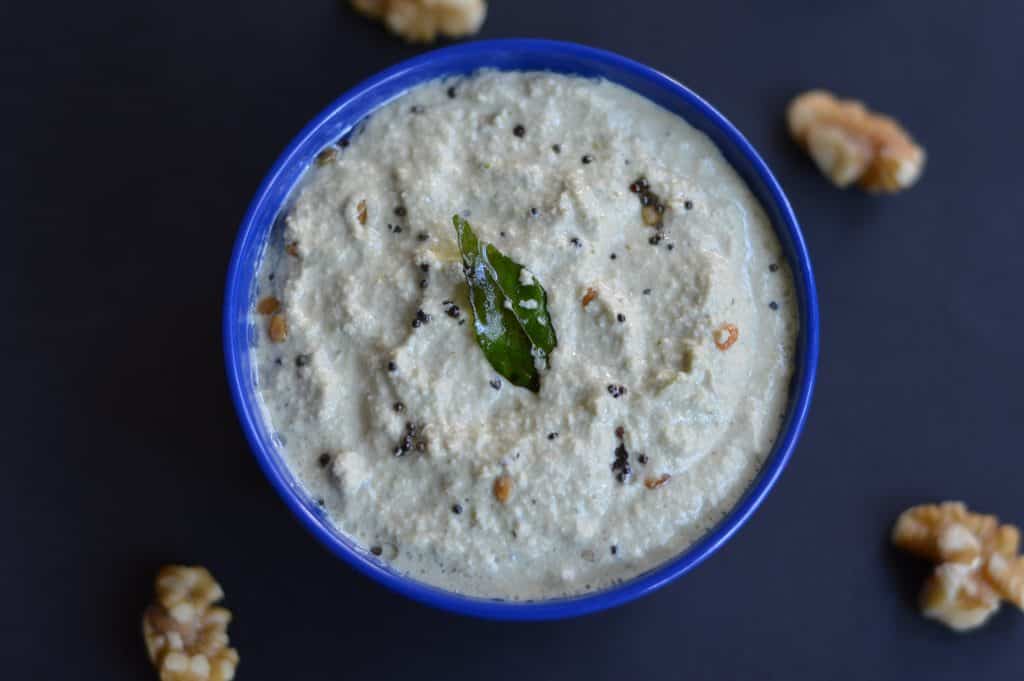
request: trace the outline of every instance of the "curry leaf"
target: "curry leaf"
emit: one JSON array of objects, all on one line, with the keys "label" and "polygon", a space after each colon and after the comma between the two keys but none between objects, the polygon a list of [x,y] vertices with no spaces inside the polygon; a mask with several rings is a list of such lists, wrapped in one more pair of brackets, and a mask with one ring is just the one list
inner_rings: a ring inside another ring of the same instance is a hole
[{"label": "curry leaf", "polygon": [[496,371],[512,384],[537,392],[540,388],[540,366],[549,367],[551,354],[557,344],[557,338],[548,313],[546,292],[534,276],[491,244],[480,242],[469,223],[456,214],[453,219],[470,294],[475,334],[485,356]]}]

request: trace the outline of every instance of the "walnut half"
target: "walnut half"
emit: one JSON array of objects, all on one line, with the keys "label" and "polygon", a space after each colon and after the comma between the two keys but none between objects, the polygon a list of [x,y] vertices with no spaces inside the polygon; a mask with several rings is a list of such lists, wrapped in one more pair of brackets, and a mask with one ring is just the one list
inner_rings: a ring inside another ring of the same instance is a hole
[{"label": "walnut half", "polygon": [[354,8],[371,18],[384,21],[389,30],[412,43],[432,43],[439,34],[454,38],[476,33],[480,28],[486,15],[487,6],[484,0],[351,0]]},{"label": "walnut half", "polygon": [[960,631],[978,627],[999,609],[1001,600],[1007,600],[1024,611],[1024,557],[1018,555],[1020,547],[1020,531],[1012,525],[1001,525],[995,516],[973,513],[961,502],[945,502],[941,504],[916,506],[901,514],[893,528],[892,541],[898,547],[938,564],[932,576],[926,583],[921,595],[921,604],[924,614]]},{"label": "walnut half", "polygon": [[860,101],[840,100],[827,91],[812,90],[797,97],[788,105],[787,120],[791,135],[807,151],[821,171],[837,186],[844,187],[856,182],[864,189],[873,192],[897,192],[914,184],[922,172],[926,153],[894,119],[868,110]]},{"label": "walnut half", "polygon": [[232,681],[239,661],[238,652],[229,647],[226,629],[232,615],[227,609],[212,605],[224,596],[222,589],[206,568],[172,565],[161,568],[156,579],[156,602],[148,607],[143,616],[143,634],[148,654],[158,671],[161,681]]},{"label": "walnut half", "polygon": [[966,631],[982,625],[1000,608],[1000,597],[976,571],[963,564],[955,563],[945,563],[938,566],[923,587],[920,600],[923,615],[935,619],[958,631]]}]

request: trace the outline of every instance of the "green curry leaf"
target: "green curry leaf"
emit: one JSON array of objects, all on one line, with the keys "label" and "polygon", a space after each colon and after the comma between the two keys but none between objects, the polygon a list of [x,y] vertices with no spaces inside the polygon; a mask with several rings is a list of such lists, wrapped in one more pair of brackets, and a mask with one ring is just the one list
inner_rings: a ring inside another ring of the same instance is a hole
[{"label": "green curry leaf", "polygon": [[551,353],[557,345],[557,338],[548,313],[546,292],[533,275],[489,243],[481,243],[468,222],[457,215],[453,217],[473,311],[475,335],[485,356],[497,372],[512,384],[537,392],[540,388],[540,366],[549,367]]}]

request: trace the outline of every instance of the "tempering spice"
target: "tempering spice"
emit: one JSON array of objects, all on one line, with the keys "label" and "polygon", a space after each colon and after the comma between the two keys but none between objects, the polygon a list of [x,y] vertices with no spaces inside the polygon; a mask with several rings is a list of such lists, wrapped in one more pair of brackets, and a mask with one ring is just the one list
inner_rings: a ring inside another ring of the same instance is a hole
[{"label": "tempering spice", "polygon": [[280,302],[276,297],[268,296],[260,300],[257,306],[257,312],[262,315],[272,314],[276,312],[280,309]]},{"label": "tempering spice", "polygon": [[337,151],[335,147],[327,147],[317,154],[315,161],[315,164],[319,167],[327,166],[335,160]]},{"label": "tempering spice", "polygon": [[282,314],[274,314],[271,318],[268,327],[268,334],[272,342],[278,343],[282,342],[286,339],[288,331],[286,319]]},{"label": "tempering spice", "polygon": [[[427,448],[427,442],[423,433],[424,426],[411,422],[407,422],[401,439],[393,451],[394,457],[402,457],[414,449],[419,452],[425,452]],[[401,410],[404,411],[404,404]]]},{"label": "tempering spice", "polygon": [[588,288],[585,293],[581,301],[582,307],[586,308],[589,303],[593,301],[597,294],[596,290],[592,288]]},{"label": "tempering spice", "polygon": [[739,335],[739,329],[735,324],[729,323],[724,323],[715,330],[713,339],[716,346],[719,350],[724,351],[728,350],[738,339]]},{"label": "tempering spice", "polygon": [[624,484],[628,482],[632,476],[632,468],[628,461],[629,453],[624,444],[620,443],[615,450],[615,457],[611,467],[617,481]]},{"label": "tempering spice", "polygon": [[513,487],[513,482],[511,476],[507,474],[504,474],[495,479],[493,486],[493,494],[496,499],[503,504],[507,502],[510,497]]},{"label": "tempering spice", "polygon": [[656,478],[647,478],[644,482],[645,487],[649,490],[654,490],[668,482],[671,478],[671,475],[665,473]]},{"label": "tempering spice", "polygon": [[[658,245],[665,239],[663,218],[666,211],[666,206],[659,195],[652,190],[646,177],[641,176],[629,185],[630,191],[638,196],[641,207],[641,218],[645,225],[655,229],[655,233],[648,240],[651,245]],[[672,250],[673,245],[668,243],[668,250]]]},{"label": "tempering spice", "polygon": [[606,387],[608,392],[613,398],[617,398],[627,393],[627,389],[625,386],[618,384],[610,384]]}]

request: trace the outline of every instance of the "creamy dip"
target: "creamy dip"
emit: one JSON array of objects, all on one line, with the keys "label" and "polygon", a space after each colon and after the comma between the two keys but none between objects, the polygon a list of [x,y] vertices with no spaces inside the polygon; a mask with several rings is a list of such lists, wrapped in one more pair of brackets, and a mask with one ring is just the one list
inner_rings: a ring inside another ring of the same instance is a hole
[{"label": "creamy dip", "polygon": [[[256,298],[280,300],[274,343],[270,337],[272,300],[253,307],[260,334],[255,354],[261,400],[287,466],[335,526],[373,555],[417,579],[465,594],[512,599],[539,599],[599,589],[649,570],[680,552],[716,524],[744,492],[772,447],[786,407],[797,324],[791,272],[761,206],[708,138],[677,116],[611,82],[544,73],[486,71],[418,86],[373,114],[354,134],[322,153],[289,203],[282,233],[274,234],[261,266]],[[477,342],[452,217],[464,215],[479,237],[528,269],[544,287],[557,342],[537,393],[512,385],[492,368]]]}]

